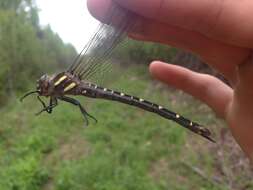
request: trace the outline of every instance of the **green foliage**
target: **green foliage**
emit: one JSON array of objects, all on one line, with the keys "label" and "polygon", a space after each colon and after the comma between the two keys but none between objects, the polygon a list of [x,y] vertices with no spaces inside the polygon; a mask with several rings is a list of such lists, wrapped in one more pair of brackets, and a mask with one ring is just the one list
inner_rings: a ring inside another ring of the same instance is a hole
[{"label": "green foliage", "polygon": [[[186,190],[191,189],[207,189],[211,190],[222,189],[209,183],[201,178],[189,169],[182,166],[181,159],[185,156],[186,152],[184,147],[186,130],[174,123],[147,112],[114,102],[99,100],[94,101],[83,97],[79,99],[90,114],[94,115],[98,120],[97,125],[91,121],[89,127],[83,128],[84,122],[79,110],[71,105],[61,104],[55,109],[52,115],[45,114],[38,117],[33,116],[41,106],[32,98],[24,104],[14,102],[0,112],[2,116],[0,134],[0,190],[15,189],[23,190],[52,189],[64,190],[68,189],[79,190],[92,189],[101,190],[108,189],[135,190],[149,189],[153,190],[172,189]],[[122,75],[114,84],[116,90],[122,90],[126,93],[137,95],[173,109],[176,108],[167,102],[168,94],[158,90],[154,91],[154,87],[150,85],[149,81],[145,81],[135,78],[128,80]],[[137,76],[144,72],[144,68],[135,66],[128,72],[124,69],[127,79]],[[212,160],[209,156],[204,167],[213,164]],[[185,113],[184,108],[177,107],[177,111]],[[196,109],[196,104],[192,103],[191,107]],[[183,177],[184,183],[179,183]],[[195,116],[188,113],[190,118]],[[201,116],[206,118],[206,113]],[[203,142],[202,138],[198,139]]]},{"label": "green foliage", "polygon": [[2,174],[1,179],[2,180],[1,189],[35,189],[39,189],[40,186],[47,182],[48,178],[49,178],[49,174],[45,169],[41,168],[40,163],[36,160],[38,160],[38,158],[31,156],[26,158],[21,159],[17,159],[15,164],[11,165],[12,166],[7,169],[2,171],[1,174]]},{"label": "green foliage", "polygon": [[150,62],[158,59],[162,61],[171,61],[172,58],[176,55],[177,51],[176,49],[171,47],[159,44],[149,43],[137,42],[133,40],[128,39],[127,43],[124,43],[118,47],[117,48],[114,53],[114,57],[120,60],[120,62],[124,62],[124,64],[134,63],[137,64],[149,64]]},{"label": "green foliage", "polygon": [[117,156],[107,154],[105,155],[100,154],[92,156],[87,159],[74,162],[68,162],[64,164],[60,170],[56,186],[57,188],[62,190],[73,189],[77,190],[94,189],[109,189],[107,190],[114,189],[128,190],[134,189],[138,190],[145,189],[158,189],[149,177],[145,173],[145,168],[137,163],[132,163],[131,162],[132,166],[127,164],[121,163]]},{"label": "green foliage", "polygon": [[[0,130],[0,190],[23,190],[56,189],[60,190],[71,189],[75,190],[98,189],[140,190],[145,189],[155,190],[170,189],[207,189],[211,190],[228,189],[226,183],[222,184],[212,183],[182,164],[183,158],[188,158],[188,162],[193,165],[201,163],[207,175],[214,171],[214,161],[206,145],[204,149],[209,152],[202,157],[195,153],[189,153],[189,147],[185,147],[186,132],[174,123],[138,109],[125,105],[99,100],[92,104],[88,98],[79,98],[86,109],[99,120],[98,124],[91,123],[88,128],[84,128],[83,119],[77,108],[67,105],[59,105],[50,116],[45,114],[38,117],[33,116],[41,107],[36,100],[31,98],[22,105],[14,95],[19,94],[30,86],[44,72],[54,72],[67,66],[76,53],[72,45],[63,43],[59,36],[53,32],[49,26],[40,28],[37,9],[32,0],[0,0],[0,103],[1,107],[0,112],[1,117]],[[113,78],[115,89],[153,101],[171,109],[175,109],[191,118],[197,117],[201,120],[206,120],[207,113],[194,114],[197,103],[187,104],[187,108],[168,104],[168,93],[149,85],[149,77],[145,75],[146,71],[142,66],[135,66],[127,72],[126,68],[118,71],[118,81]],[[150,44],[140,44],[130,41],[126,46],[122,46],[116,49],[116,58],[128,62],[146,63],[158,57],[163,60],[171,59],[177,51],[169,47],[157,46]],[[252,185],[247,180],[243,181],[238,176],[238,183]],[[209,123],[213,121],[213,117],[209,118]],[[174,98],[172,93],[170,100]],[[125,78],[122,73],[127,74]]]},{"label": "green foliage", "polygon": [[0,59],[0,64],[1,68],[0,73],[0,105],[6,103],[9,97],[16,94],[17,91],[23,91],[29,84],[43,73],[60,68],[66,67],[66,63],[73,59],[76,53],[73,47],[69,44],[65,45],[59,37],[59,36],[52,31],[49,26],[40,29],[37,8],[29,1],[1,1],[0,3]]}]

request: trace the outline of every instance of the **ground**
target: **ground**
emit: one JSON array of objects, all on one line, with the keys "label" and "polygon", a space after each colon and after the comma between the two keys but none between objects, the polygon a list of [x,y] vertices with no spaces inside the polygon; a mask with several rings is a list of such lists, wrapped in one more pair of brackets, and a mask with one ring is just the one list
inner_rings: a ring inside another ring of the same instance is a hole
[{"label": "ground", "polygon": [[223,122],[216,118],[210,109],[186,95],[153,81],[145,72],[146,68],[140,67],[131,69],[111,85],[115,89],[156,102],[208,127],[215,134],[216,144],[211,143],[172,122],[155,115],[136,108],[114,102],[99,100],[92,100],[84,97],[78,98],[88,111],[98,119],[97,125],[91,121],[89,127],[84,127],[83,119],[78,109],[70,105],[61,102],[52,115],[44,114],[38,117],[33,115],[41,108],[35,98],[30,97],[22,103],[16,100],[0,110],[1,117],[0,132],[0,189],[36,190],[40,189],[47,190],[54,189],[63,190],[67,189],[80,190],[107,190],[115,189],[119,190],[174,189],[186,190],[193,189],[211,190],[222,189],[253,189],[253,184],[251,180],[252,173],[248,161],[234,141]]}]

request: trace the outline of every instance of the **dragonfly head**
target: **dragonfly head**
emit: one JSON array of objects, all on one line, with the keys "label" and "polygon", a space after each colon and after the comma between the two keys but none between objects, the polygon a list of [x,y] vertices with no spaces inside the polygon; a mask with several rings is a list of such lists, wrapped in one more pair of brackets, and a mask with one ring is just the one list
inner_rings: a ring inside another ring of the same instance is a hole
[{"label": "dragonfly head", "polygon": [[33,94],[37,94],[38,96],[37,96],[39,99],[39,96],[48,96],[50,95],[50,84],[51,78],[47,75],[46,74],[44,75],[38,80],[37,81],[37,87],[36,91],[32,91],[27,93],[20,98],[20,101],[22,101],[27,97]]},{"label": "dragonfly head", "polygon": [[51,78],[46,74],[42,76],[41,77],[38,81],[37,79],[37,90],[40,95],[45,96],[49,95],[50,92],[49,91]]}]

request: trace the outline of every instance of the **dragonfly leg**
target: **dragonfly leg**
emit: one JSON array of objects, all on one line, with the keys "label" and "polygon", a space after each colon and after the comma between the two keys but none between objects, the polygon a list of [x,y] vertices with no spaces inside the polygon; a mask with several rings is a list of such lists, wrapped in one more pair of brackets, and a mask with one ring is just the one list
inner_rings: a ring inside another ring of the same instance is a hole
[{"label": "dragonfly leg", "polygon": [[46,109],[46,105],[40,97],[41,96],[37,96],[37,98],[42,105],[44,109],[45,107]]},{"label": "dragonfly leg", "polygon": [[57,106],[58,104],[58,102],[56,98],[50,98],[50,104],[47,108],[47,111],[50,115],[52,112],[53,108]]},{"label": "dragonfly leg", "polygon": [[38,115],[39,115],[45,111],[50,114],[52,113],[53,108],[57,106],[58,104],[57,99],[55,98],[50,98],[50,102],[49,106],[46,106],[44,102],[41,100],[40,96],[37,96],[38,100],[40,101],[43,106],[43,109],[39,112],[35,114]]},{"label": "dragonfly leg", "polygon": [[81,104],[80,102],[75,99],[68,97],[65,96],[58,98],[64,101],[72,104],[76,106],[78,106],[86,121],[87,126],[89,124],[88,121],[87,116],[91,118],[92,119],[97,123],[97,119],[88,113]]}]

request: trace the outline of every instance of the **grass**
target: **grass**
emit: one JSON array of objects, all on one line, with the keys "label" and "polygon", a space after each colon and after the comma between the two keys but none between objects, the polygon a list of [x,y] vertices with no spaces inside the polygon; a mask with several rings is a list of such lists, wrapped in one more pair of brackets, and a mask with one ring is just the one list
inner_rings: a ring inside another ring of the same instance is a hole
[{"label": "grass", "polygon": [[[1,109],[0,140],[0,190],[50,190],[54,189],[61,190],[114,190],[147,190],[178,189],[182,190],[195,189],[210,190],[229,189],[226,183],[214,183],[211,178],[215,172],[215,158],[209,153],[212,147],[207,141],[188,132],[174,123],[142,110],[118,103],[100,100],[91,100],[87,98],[79,98],[90,114],[95,115],[99,122],[95,125],[91,120],[89,127],[85,127],[79,110],[70,105],[63,103],[57,107],[52,115],[44,114],[35,118],[34,113],[40,108],[35,98],[29,98],[22,104],[16,101]],[[188,117],[206,124],[214,124],[214,118],[208,109],[189,98],[182,97],[178,92],[169,92],[162,87],[151,82],[148,76],[144,74],[144,68],[136,67],[128,70],[126,75],[113,83],[114,88],[135,95],[140,95],[144,98],[155,101],[164,106],[175,109]],[[197,147],[198,151],[191,146]]]}]

